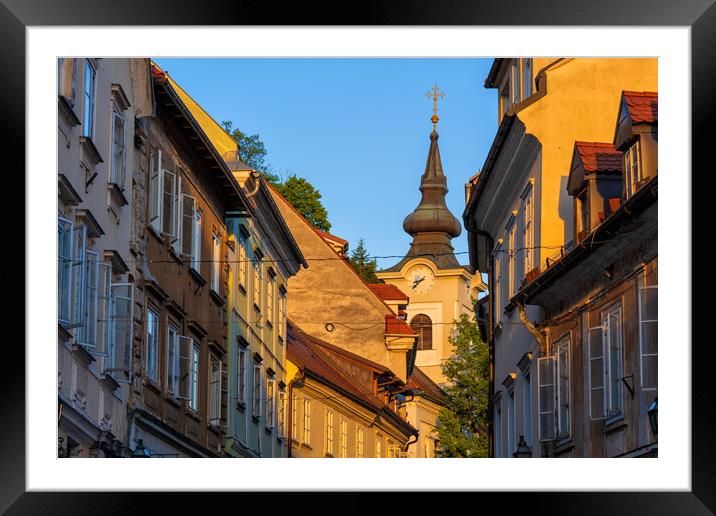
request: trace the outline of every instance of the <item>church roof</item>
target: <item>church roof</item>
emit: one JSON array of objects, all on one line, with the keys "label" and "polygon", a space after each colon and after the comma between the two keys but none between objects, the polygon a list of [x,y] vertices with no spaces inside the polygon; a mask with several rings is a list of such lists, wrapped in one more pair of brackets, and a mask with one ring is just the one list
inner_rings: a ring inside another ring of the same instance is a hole
[{"label": "church roof", "polygon": [[384,301],[409,301],[409,297],[396,286],[389,283],[383,284],[368,284],[368,287],[380,298]]}]

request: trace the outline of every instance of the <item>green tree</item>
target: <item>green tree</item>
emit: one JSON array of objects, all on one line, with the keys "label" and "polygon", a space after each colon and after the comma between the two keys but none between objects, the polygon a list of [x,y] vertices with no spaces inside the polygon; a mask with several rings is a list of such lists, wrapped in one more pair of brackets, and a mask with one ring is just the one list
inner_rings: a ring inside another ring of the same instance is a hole
[{"label": "green tree", "polygon": [[304,217],[315,227],[324,231],[330,231],[331,225],[328,220],[327,211],[321,201],[321,194],[309,181],[304,178],[291,175],[283,182],[275,185],[276,190]]},{"label": "green tree", "polygon": [[329,231],[331,227],[326,210],[321,201],[321,194],[307,179],[288,173],[278,175],[267,162],[267,151],[264,144],[260,139],[258,134],[248,136],[239,129],[233,127],[233,121],[223,121],[221,125],[228,134],[237,142],[240,159],[249,166],[262,174],[266,181],[273,185],[284,198],[303,216],[313,225],[320,230]]},{"label": "green tree", "polygon": [[371,259],[364,242],[363,238],[360,238],[356,247],[352,252],[349,258],[349,262],[353,268],[366,283],[377,283],[381,282],[377,277],[375,273],[377,266],[377,259]]},{"label": "green tree", "polygon": [[445,407],[441,409],[437,419],[437,431],[439,442],[437,454],[442,457],[488,457],[487,419],[488,413],[488,347],[480,338],[478,327],[474,319],[462,314],[449,340],[454,345],[454,353],[442,366],[443,372],[449,383],[445,390],[447,395]]}]

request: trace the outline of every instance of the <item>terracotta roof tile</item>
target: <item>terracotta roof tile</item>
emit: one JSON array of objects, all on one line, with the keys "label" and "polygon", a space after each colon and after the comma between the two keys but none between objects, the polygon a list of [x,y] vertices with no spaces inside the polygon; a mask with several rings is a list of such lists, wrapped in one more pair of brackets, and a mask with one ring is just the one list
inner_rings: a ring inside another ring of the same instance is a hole
[{"label": "terracotta roof tile", "polygon": [[632,119],[633,123],[647,123],[654,124],[658,122],[658,92],[653,92],[623,91],[623,97],[629,111],[630,116]]},{"label": "terracotta roof tile", "polygon": [[409,301],[409,297],[404,293],[396,286],[391,284],[368,284],[368,287],[380,298],[385,301],[392,301],[401,300]]},{"label": "terracotta roof tile", "polygon": [[414,369],[412,377],[406,386],[406,387],[419,390],[424,392],[430,396],[439,400],[444,400],[447,394],[434,382],[417,366]]},{"label": "terracotta roof tile", "polygon": [[411,327],[403,320],[394,315],[386,315],[386,326],[385,333],[388,335],[417,335]]},{"label": "terracotta roof tile", "polygon": [[317,228],[313,228],[315,229],[317,233],[323,237],[334,241],[339,243],[343,245],[348,245],[349,243],[347,240],[343,239],[325,231],[323,231]]},{"label": "terracotta roof tile", "polygon": [[575,146],[584,168],[585,172],[621,173],[622,169],[622,153],[616,149],[613,145],[608,143],[588,142],[576,141]]}]

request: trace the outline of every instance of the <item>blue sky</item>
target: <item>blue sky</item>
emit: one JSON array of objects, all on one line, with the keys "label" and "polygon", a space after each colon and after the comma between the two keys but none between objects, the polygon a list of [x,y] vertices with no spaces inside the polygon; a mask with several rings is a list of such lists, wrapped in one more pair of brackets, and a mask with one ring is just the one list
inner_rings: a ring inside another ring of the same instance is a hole
[{"label": "blue sky", "polygon": [[[362,236],[372,256],[405,255],[412,239],[402,229],[402,221],[420,201],[419,181],[425,165],[431,129],[432,101],[425,96],[436,81],[446,96],[439,102],[439,146],[449,189],[447,200],[450,209],[460,221],[464,205],[464,182],[482,167],[497,127],[496,91],[485,89],[483,84],[491,63],[491,59],[307,59],[303,58],[287,59],[181,59],[159,58],[157,62],[217,121],[230,120],[246,134],[258,133],[268,152],[267,161],[276,172],[306,177],[321,192],[332,226],[331,232],[348,240],[353,248]],[[467,252],[465,230],[453,243],[456,252]],[[399,258],[378,259],[381,268],[394,264]],[[467,254],[458,254],[460,263],[468,263]]]}]

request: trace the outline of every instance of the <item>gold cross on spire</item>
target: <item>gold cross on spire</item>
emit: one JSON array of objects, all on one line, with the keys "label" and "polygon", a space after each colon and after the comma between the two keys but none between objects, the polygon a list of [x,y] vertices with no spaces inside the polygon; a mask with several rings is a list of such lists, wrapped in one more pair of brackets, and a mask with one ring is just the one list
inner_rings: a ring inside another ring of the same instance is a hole
[{"label": "gold cross on spire", "polygon": [[436,125],[439,119],[437,115],[438,110],[437,105],[438,98],[441,98],[445,96],[445,94],[439,91],[438,87],[436,82],[431,92],[426,93],[426,96],[433,99],[433,115],[431,118],[433,125],[433,131],[436,131]]}]

